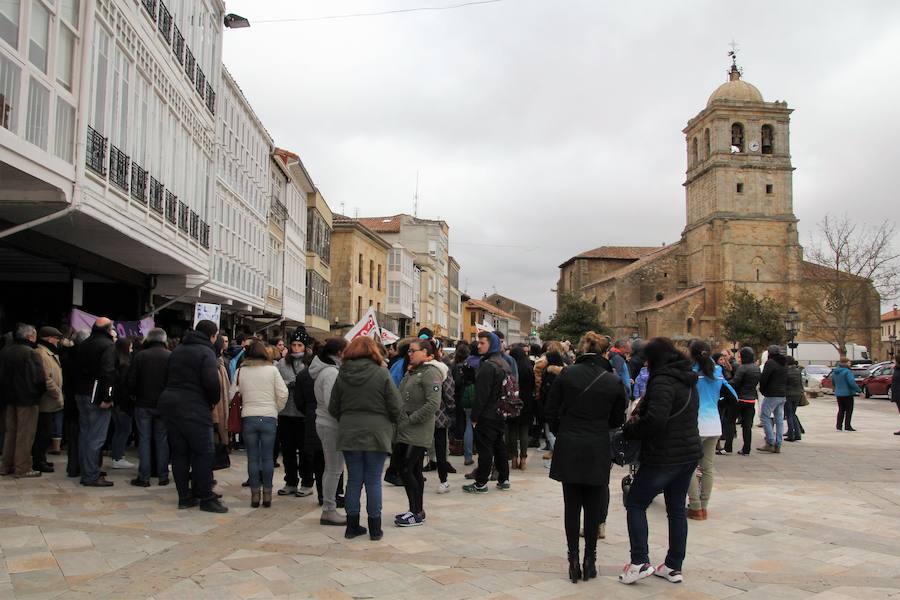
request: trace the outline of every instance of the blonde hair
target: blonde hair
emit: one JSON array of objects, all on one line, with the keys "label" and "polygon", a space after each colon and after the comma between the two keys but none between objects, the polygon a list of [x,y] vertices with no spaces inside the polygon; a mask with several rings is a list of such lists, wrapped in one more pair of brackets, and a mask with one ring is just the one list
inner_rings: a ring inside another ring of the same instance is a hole
[{"label": "blonde hair", "polygon": [[565,348],[561,342],[555,340],[548,342],[547,347],[547,352],[556,352],[562,354],[566,352]]},{"label": "blonde hair", "polygon": [[583,336],[579,342],[578,348],[581,353],[605,354],[609,350],[610,344],[610,339],[606,336],[593,331],[589,331]]}]

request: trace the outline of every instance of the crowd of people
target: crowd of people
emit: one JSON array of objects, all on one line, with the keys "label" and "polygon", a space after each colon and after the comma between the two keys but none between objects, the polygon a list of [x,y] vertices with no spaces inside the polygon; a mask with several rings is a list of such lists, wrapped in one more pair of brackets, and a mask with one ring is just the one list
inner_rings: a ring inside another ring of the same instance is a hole
[{"label": "crowd of people", "polygon": [[[250,507],[272,507],[277,461],[283,461],[284,483],[275,496],[318,497],[321,526],[342,526],[347,540],[368,534],[371,540],[382,539],[382,482],[404,487],[408,509],[392,517],[397,528],[426,524],[426,472],[438,472],[437,494],[450,492],[448,454],[460,455],[470,470],[461,491],[473,494],[512,490],[511,471],[528,469],[529,453],[542,445],[550,478],[561,482],[571,582],[596,578],[597,540],[605,537],[612,456],[609,440],[614,432],[634,448],[633,475],[625,500],[631,557],[618,579],[628,585],[653,574],[680,583],[686,550],[688,520],[708,519],[717,456],[731,455],[740,424],[742,443],[737,455],[749,456],[756,416],[765,434],[759,453],[781,454],[783,441],[800,442],[804,430],[797,411],[805,402],[800,366],[777,345],[769,346],[761,368],[752,347],[716,352],[700,339],[680,348],[668,339],[618,340],[590,331],[574,346],[566,342],[506,346],[501,334],[482,330],[472,343],[460,343],[449,353],[427,328],[386,348],[369,337],[313,339],[301,325],[288,339],[265,339],[246,331],[233,340],[212,321],[201,321],[176,342],[158,327],[141,338],[119,337],[112,321],[100,317],[88,333],[19,324],[0,351],[0,405],[5,411],[2,474],[19,478],[39,477],[56,469],[48,457],[67,452],[66,473],[88,488],[113,486],[103,470],[104,449],[113,469],[136,469],[133,486],[168,485],[170,465],[180,508],[227,513],[216,487],[215,470],[228,468],[232,451],[245,450]],[[669,549],[664,561],[653,567],[649,558],[647,507],[660,493],[664,496],[669,525]],[[852,431],[853,397],[858,390],[844,360],[833,376],[838,403],[837,430]],[[128,462],[124,452],[133,438],[138,448],[138,465]],[[365,491],[366,527],[361,522],[363,487]]]}]

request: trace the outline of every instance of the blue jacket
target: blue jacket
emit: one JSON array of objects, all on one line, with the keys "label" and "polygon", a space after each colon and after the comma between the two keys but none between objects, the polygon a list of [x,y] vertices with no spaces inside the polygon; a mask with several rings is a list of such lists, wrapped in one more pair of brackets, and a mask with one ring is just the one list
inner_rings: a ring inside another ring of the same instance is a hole
[{"label": "blue jacket", "polygon": [[707,377],[701,373],[698,364],[694,363],[691,368],[699,377],[695,388],[699,396],[698,426],[700,438],[705,437],[720,436],[722,432],[721,425],[721,419],[718,409],[718,403],[722,395],[722,387],[727,388],[737,399],[737,394],[723,376],[723,371],[720,365],[715,364],[712,378]]},{"label": "blue jacket", "polygon": [[631,378],[625,358],[621,353],[610,351],[609,354],[609,360],[616,374],[619,375],[625,389],[626,395],[628,398],[632,398]]},{"label": "blue jacket", "polygon": [[833,384],[835,396],[839,396],[843,397],[856,395],[861,391],[856,382],[850,369],[843,366],[838,366],[831,372],[831,379]]}]

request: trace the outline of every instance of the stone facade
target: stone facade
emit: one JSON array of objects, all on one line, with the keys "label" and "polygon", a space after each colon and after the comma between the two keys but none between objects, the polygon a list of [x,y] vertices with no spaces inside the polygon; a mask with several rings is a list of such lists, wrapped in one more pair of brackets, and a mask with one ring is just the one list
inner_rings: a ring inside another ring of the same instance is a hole
[{"label": "stone facade", "polygon": [[386,307],[388,253],[391,249],[391,244],[358,222],[336,215],[331,239],[332,281],[330,304],[332,322],[344,325],[356,323],[370,306],[380,313]]},{"label": "stone facade", "polygon": [[[719,319],[729,290],[744,287],[759,297],[771,297],[786,308],[801,307],[819,268],[804,261],[793,208],[791,161],[789,143],[790,112],[785,101],[765,102],[757,88],[742,80],[740,70],[733,64],[727,82],[712,93],[706,106],[684,128],[688,164],[685,181],[686,223],[678,242],[664,247],[630,247],[604,246],[573,257],[561,265],[557,294],[577,293],[596,304],[600,318],[620,337],[665,335],[674,339],[702,338],[725,344],[732,342],[723,338]],[[853,341],[878,351],[878,296],[869,285],[866,300],[854,316]],[[822,326],[807,322],[797,339],[819,339],[823,334]]]}]

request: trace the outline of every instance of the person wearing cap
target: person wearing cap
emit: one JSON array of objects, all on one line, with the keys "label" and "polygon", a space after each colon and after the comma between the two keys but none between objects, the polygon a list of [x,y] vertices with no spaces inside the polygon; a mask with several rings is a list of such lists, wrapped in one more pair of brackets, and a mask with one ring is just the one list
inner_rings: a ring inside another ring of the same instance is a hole
[{"label": "person wearing cap", "polygon": [[764,397],[761,409],[761,419],[766,439],[766,444],[756,449],[761,452],[780,453],[783,439],[784,425],[784,407],[786,402],[787,384],[787,374],[786,359],[780,346],[771,344],[768,348],[768,358],[763,369],[759,383],[760,392]]},{"label": "person wearing cap", "polygon": [[64,335],[54,327],[44,326],[39,331],[36,351],[41,360],[46,379],[46,390],[40,399],[38,420],[32,450],[32,465],[34,470],[47,473],[54,472],[54,465],[47,462],[47,452],[51,443],[54,415],[63,409],[62,376],[62,371],[58,354],[58,346]]},{"label": "person wearing cap", "polygon": [[12,344],[7,344],[0,353],[0,396],[6,405],[5,423],[6,427],[2,460],[2,474],[18,477],[38,477],[42,473],[33,469],[31,452],[38,420],[40,401],[46,391],[46,378],[40,357],[35,350],[37,332],[33,326],[19,323],[14,331]]},{"label": "person wearing cap", "polygon": [[303,399],[296,396],[303,394],[302,385],[299,389],[296,385],[297,378],[307,367],[306,363],[307,351],[312,341],[304,326],[299,326],[289,338],[288,353],[277,362],[276,366],[288,389],[289,397],[284,407],[278,414],[277,433],[284,464],[284,477],[285,485],[276,493],[281,496],[288,495],[302,497],[312,494],[313,474],[308,455],[304,450],[305,444],[305,419],[302,411]]}]

